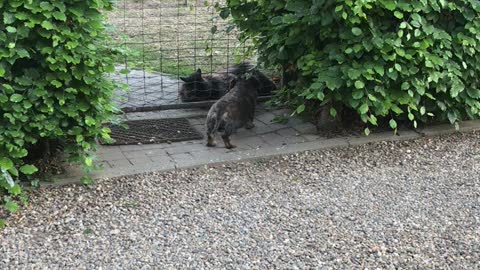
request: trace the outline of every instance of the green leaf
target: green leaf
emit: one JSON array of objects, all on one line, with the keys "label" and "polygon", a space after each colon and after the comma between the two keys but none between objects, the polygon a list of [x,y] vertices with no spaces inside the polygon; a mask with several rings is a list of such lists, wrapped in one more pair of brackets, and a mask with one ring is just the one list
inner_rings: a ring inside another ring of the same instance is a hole
[{"label": "green leaf", "polygon": [[392,119],[389,121],[389,125],[392,129],[396,129],[397,127],[397,122],[393,119]]},{"label": "green leaf", "polygon": [[457,119],[458,119],[455,113],[453,112],[448,112],[447,115],[447,117],[451,124],[452,124],[456,123]]},{"label": "green leaf", "polygon": [[426,109],[423,105],[420,109],[420,114],[423,115],[426,113]]},{"label": "green leaf", "polygon": [[380,65],[376,65],[375,64],[374,69],[379,75],[383,76],[385,72],[384,67]]},{"label": "green leaf", "polygon": [[89,185],[93,183],[93,179],[89,176],[82,176],[80,180],[82,184],[87,185]]},{"label": "green leaf", "polygon": [[[2,175],[6,182],[9,187],[12,188],[15,186],[15,183],[12,177],[9,172],[10,171],[5,170],[1,169],[3,170],[0,170],[2,173]],[[11,169],[15,168],[16,167],[12,167]]]},{"label": "green leaf", "polygon": [[88,157],[86,158],[85,159],[85,165],[89,167],[91,167],[93,163],[93,162],[92,158]]},{"label": "green leaf", "polygon": [[5,74],[5,69],[1,67],[0,68],[0,77],[3,77]]},{"label": "green leaf", "polygon": [[54,26],[50,21],[43,21],[41,24],[42,27],[47,30],[51,30],[55,27]]},{"label": "green leaf", "polygon": [[357,69],[350,69],[348,72],[348,76],[349,78],[354,80],[359,78],[361,75],[361,71]]},{"label": "green leaf", "polygon": [[305,105],[303,104],[301,104],[301,105],[297,107],[296,112],[298,114],[302,113],[302,111],[303,113],[305,109]]},{"label": "green leaf", "polygon": [[359,36],[363,33],[361,29],[357,27],[353,27],[351,31],[352,31],[352,32],[355,36]]},{"label": "green leaf", "polygon": [[365,86],[364,82],[359,80],[356,80],[354,84],[355,88],[359,89],[363,89]]},{"label": "green leaf", "polygon": [[399,11],[395,11],[394,14],[395,17],[399,19],[402,19],[404,17],[403,13]]},{"label": "green leaf", "polygon": [[459,80],[455,80],[452,85],[452,87],[450,91],[452,99],[458,96],[461,91],[462,93],[465,88],[464,84]]},{"label": "green leaf", "polygon": [[353,90],[352,97],[355,99],[362,99],[360,98],[364,97],[364,93],[363,89],[358,89],[354,91]]},{"label": "green leaf", "polygon": [[93,126],[97,123],[96,122],[94,118],[90,116],[86,116],[85,121],[85,123],[89,126]]},{"label": "green leaf", "polygon": [[23,100],[23,96],[19,94],[14,94],[10,97],[10,101],[16,103],[17,103]]},{"label": "green leaf", "polygon": [[337,115],[337,112],[335,108],[331,107],[330,110],[330,114],[334,119]]},{"label": "green leaf", "polygon": [[480,98],[480,90],[478,89],[468,88],[467,91],[468,95],[472,98],[476,99]]},{"label": "green leaf", "polygon": [[400,72],[402,71],[401,65],[397,63],[396,62],[394,66],[397,71]]},{"label": "green leaf", "polygon": [[30,175],[38,171],[38,170],[35,166],[31,165],[24,165],[19,169],[23,174],[28,175]]},{"label": "green leaf", "polygon": [[66,19],[67,19],[65,14],[61,12],[53,12],[52,14],[55,19],[62,21],[66,21]]},{"label": "green leaf", "polygon": [[14,33],[18,31],[17,30],[16,28],[11,26],[7,26],[6,29],[6,31],[10,33]]},{"label": "green leaf", "polygon": [[396,6],[396,2],[398,1],[394,0],[381,0],[381,2],[384,6],[387,9],[391,11],[395,10]]},{"label": "green leaf", "polygon": [[14,165],[12,161],[12,160],[9,159],[5,157],[0,157],[0,168],[3,172],[4,171],[11,169]]},{"label": "green leaf", "polygon": [[371,132],[369,128],[368,127],[364,129],[364,134],[367,136],[369,136]]},{"label": "green leaf", "polygon": [[4,206],[5,209],[10,212],[13,213],[17,212],[19,208],[18,204],[12,201],[7,201]]},{"label": "green leaf", "polygon": [[359,112],[362,114],[366,114],[368,112],[369,108],[368,104],[366,103],[362,104],[359,108]]}]

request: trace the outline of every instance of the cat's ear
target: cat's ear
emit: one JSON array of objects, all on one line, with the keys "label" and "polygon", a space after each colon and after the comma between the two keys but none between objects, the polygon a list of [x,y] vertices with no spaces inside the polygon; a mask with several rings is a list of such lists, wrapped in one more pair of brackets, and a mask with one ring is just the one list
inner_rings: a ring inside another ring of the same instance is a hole
[{"label": "cat's ear", "polygon": [[202,75],[202,73],[201,69],[197,69],[196,73],[200,76]]},{"label": "cat's ear", "polygon": [[180,81],[181,80],[184,82],[188,82],[188,79],[184,77],[180,77]]}]

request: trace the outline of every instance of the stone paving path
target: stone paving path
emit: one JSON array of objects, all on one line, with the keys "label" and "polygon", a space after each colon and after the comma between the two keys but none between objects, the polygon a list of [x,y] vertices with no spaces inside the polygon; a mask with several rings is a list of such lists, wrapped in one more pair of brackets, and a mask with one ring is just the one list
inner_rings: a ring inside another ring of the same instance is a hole
[{"label": "stone paving path", "polygon": [[[276,116],[287,116],[291,113],[286,110],[280,110],[270,111],[260,105],[256,113],[255,126],[252,130],[239,129],[237,134],[232,136],[232,142],[238,147],[229,151],[224,147],[221,138],[217,137],[217,147],[211,148],[205,146],[206,139],[172,143],[116,146],[100,146],[97,155],[97,162],[104,166],[103,170],[93,173],[93,178],[113,177],[199,166],[209,164],[269,157],[275,155],[292,153],[304,151],[363,144],[368,142],[405,140],[419,138],[425,135],[436,135],[455,131],[451,125],[443,125],[431,127],[424,130],[402,130],[399,135],[395,135],[390,131],[366,136],[355,136],[335,138],[327,138],[319,136],[314,125],[303,121],[298,118],[291,118],[285,125],[272,122]],[[125,115],[126,120],[184,117],[188,118],[191,123],[200,133],[205,134],[204,122],[207,110],[197,109],[185,109],[181,110],[169,110],[163,111],[130,113]],[[76,166],[67,167],[67,173],[58,177],[59,183],[64,184],[78,181],[83,172]],[[480,121],[468,121],[461,124],[462,132],[480,128]]]},{"label": "stone paving path", "polygon": [[[275,116],[287,116],[291,113],[286,110],[269,111],[261,106],[256,111],[255,128],[250,130],[239,129],[237,134],[232,136],[232,143],[236,144],[237,148],[230,150],[225,148],[219,135],[217,139],[218,146],[213,148],[205,147],[205,139],[172,143],[116,146],[100,146],[97,155],[97,161],[104,166],[104,170],[97,173],[95,177],[110,177],[155,171],[189,167],[199,165],[234,160],[238,160],[280,152],[290,146],[308,143],[317,143],[322,138],[316,134],[316,129],[314,125],[297,118],[293,118],[285,124],[274,123]],[[188,118],[191,123],[201,134],[205,134],[205,119],[207,110],[197,109],[183,109],[152,112],[146,112],[130,113],[125,115],[126,120],[138,120],[143,119],[184,117]],[[81,175],[81,171],[71,166],[67,175],[61,177],[76,178]]]}]

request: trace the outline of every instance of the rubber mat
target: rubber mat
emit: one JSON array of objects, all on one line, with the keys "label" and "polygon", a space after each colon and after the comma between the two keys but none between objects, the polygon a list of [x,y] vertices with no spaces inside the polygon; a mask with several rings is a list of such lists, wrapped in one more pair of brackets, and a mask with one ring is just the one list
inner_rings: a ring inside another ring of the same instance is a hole
[{"label": "rubber mat", "polygon": [[111,125],[107,126],[112,130],[110,136],[115,141],[107,144],[109,145],[127,145],[150,144],[157,144],[162,143],[184,141],[202,139],[202,135],[192,126],[186,118],[168,118],[164,119],[158,119],[136,120],[122,122],[128,126],[128,128],[124,128],[123,126],[115,125]]}]

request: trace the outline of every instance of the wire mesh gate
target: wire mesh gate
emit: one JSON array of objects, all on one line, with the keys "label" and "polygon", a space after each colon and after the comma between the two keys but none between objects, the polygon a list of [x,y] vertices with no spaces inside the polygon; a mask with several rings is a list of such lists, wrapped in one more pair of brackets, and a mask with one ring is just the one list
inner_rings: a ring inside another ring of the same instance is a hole
[{"label": "wire mesh gate", "polygon": [[117,70],[114,79],[128,85],[129,89],[127,93],[119,91],[120,107],[125,111],[134,111],[170,108],[190,107],[192,105],[180,102],[178,92],[182,82],[179,77],[186,76],[200,68],[203,74],[213,74],[222,70],[227,70],[231,64],[240,60],[245,53],[245,48],[237,39],[237,35],[227,23],[218,16],[216,5],[224,5],[223,0],[116,0],[115,5],[115,10],[109,14],[109,29],[114,41],[113,45],[125,50],[128,56],[116,58]]}]

